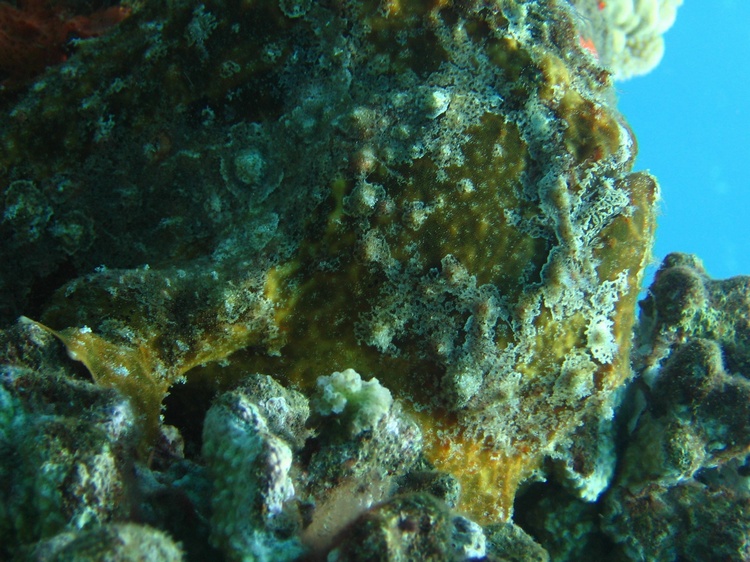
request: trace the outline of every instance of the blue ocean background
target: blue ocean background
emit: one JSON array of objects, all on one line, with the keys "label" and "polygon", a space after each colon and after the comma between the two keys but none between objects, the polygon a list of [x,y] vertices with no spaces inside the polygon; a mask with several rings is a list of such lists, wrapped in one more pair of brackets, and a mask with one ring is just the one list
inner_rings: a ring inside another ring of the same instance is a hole
[{"label": "blue ocean background", "polygon": [[[635,168],[650,170],[660,181],[662,198],[654,255],[657,266],[666,254],[676,251],[698,254],[712,278],[721,278],[750,273],[750,0],[686,0],[678,12],[675,24],[666,34],[666,52],[661,64],[649,74],[617,84],[621,110],[636,134],[640,149]],[[646,282],[650,283],[654,268]]]}]

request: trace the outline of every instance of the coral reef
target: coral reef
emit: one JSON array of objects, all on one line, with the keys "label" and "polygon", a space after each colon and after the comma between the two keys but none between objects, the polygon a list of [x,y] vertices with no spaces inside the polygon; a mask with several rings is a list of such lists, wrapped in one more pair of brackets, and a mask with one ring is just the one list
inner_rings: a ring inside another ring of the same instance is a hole
[{"label": "coral reef", "polygon": [[240,0],[135,4],[128,21],[93,42],[83,42],[63,64],[47,71],[18,100],[2,101],[0,184],[3,189],[0,258],[19,267],[0,279],[3,324],[29,316],[1,333],[0,438],[4,459],[0,542],[7,556],[78,556],[86,543],[118,556],[142,539],[176,559],[250,559],[525,560],[700,556],[723,531],[721,553],[742,553],[745,457],[748,453],[745,324],[747,301],[744,281],[711,282],[694,259],[670,256],[643,305],[628,389],[636,300],[652,245],[658,187],[651,175],[631,171],[636,149],[633,135],[613,104],[612,78],[627,75],[594,32],[598,60],[581,40],[588,8],[595,26],[626,8],[548,0],[440,2]]},{"label": "coral reef", "polygon": [[623,546],[631,559],[668,560],[746,559],[750,555],[748,506],[750,501],[746,479],[748,455],[750,451],[750,384],[748,380],[750,351],[750,278],[744,276],[721,281],[710,280],[697,257],[684,254],[670,254],[664,261],[642,305],[634,364],[641,374],[641,410],[624,456],[618,481],[606,501],[605,530]]},{"label": "coral reef", "polygon": [[592,0],[570,0],[580,14],[579,24],[584,42],[601,62],[611,70],[616,80],[623,80],[648,73],[656,67],[662,59],[664,51],[664,42],[663,35],[673,26],[677,11],[684,0],[609,0],[605,2]]}]

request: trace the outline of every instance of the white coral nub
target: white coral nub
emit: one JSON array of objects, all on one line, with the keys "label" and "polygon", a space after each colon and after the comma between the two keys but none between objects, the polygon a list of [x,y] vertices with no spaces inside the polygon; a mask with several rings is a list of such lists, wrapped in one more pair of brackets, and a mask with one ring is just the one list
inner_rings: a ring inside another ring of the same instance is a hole
[{"label": "white coral nub", "polygon": [[317,379],[318,392],[314,402],[317,412],[325,416],[345,413],[351,415],[350,428],[354,435],[373,428],[379,421],[387,415],[393,403],[393,399],[389,390],[380,384],[377,378],[373,378],[368,381],[363,381],[359,373],[352,369],[347,369],[342,372],[335,372],[329,376],[322,376]]}]

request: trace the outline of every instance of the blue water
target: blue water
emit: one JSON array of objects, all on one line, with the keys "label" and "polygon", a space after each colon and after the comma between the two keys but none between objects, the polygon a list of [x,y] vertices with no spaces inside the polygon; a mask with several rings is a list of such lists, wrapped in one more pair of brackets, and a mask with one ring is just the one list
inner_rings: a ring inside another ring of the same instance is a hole
[{"label": "blue water", "polygon": [[740,274],[750,274],[750,0],[686,0],[678,12],[676,23],[666,36],[666,53],[661,65],[650,74],[617,84],[621,109],[637,134],[640,150],[635,169],[648,169],[659,178],[663,198],[654,254],[658,262],[671,250],[699,254],[712,278],[723,278]]}]

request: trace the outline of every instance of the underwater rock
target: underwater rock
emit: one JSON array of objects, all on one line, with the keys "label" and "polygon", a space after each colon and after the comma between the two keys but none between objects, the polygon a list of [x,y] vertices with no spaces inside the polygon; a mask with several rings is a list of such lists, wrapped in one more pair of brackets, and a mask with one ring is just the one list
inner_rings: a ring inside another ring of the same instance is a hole
[{"label": "underwater rock", "polygon": [[517,562],[547,562],[551,559],[548,554],[534,539],[518,526],[509,522],[490,526],[486,529],[487,537],[487,550],[491,561],[495,555],[498,561]]},{"label": "underwater rock", "polygon": [[750,555],[750,545],[748,541],[750,530],[750,518],[746,515],[750,506],[750,498],[745,490],[741,493],[731,487],[711,485],[706,486],[695,480],[672,485],[650,484],[633,491],[619,487],[609,499],[603,529],[621,544],[628,559],[633,560],[652,560],[656,562],[672,562],[678,560],[693,562],[708,560],[747,560]]},{"label": "underwater rock", "polygon": [[195,544],[194,537],[201,537],[201,523],[189,517],[194,505],[205,514],[203,495],[209,481],[200,472],[205,470],[186,461],[172,462],[163,472],[153,472],[135,458],[142,427],[127,398],[116,391],[85,380],[70,368],[71,364],[53,336],[33,322],[21,319],[13,327],[0,331],[0,449],[0,558],[18,560],[182,560],[182,550],[164,531],[178,535],[198,555],[207,552],[207,532],[203,533],[203,544]]},{"label": "underwater rock", "polygon": [[[310,410],[306,399],[300,394],[286,389],[269,377],[253,375],[240,383],[237,389],[221,395],[207,413],[203,433],[203,455],[213,482],[212,501],[212,540],[231,560],[254,556],[260,559],[296,559],[308,550],[320,554],[330,549],[334,536],[362,514],[403,491],[401,482],[416,464],[421,448],[421,434],[415,422],[404,416],[398,404],[390,404],[365,428],[360,424],[373,412],[367,400],[349,402],[347,412],[315,412],[309,423],[307,417]],[[321,376],[320,392],[312,397],[317,405],[325,403],[327,382],[338,378]],[[303,449],[290,443],[300,443],[298,430],[306,423],[314,429],[303,434],[308,437]],[[363,387],[376,392],[362,392],[370,395],[387,394],[387,390],[368,381]],[[287,442],[282,436],[297,437]]]},{"label": "underwater rock", "polygon": [[188,562],[217,559],[221,557],[221,553],[210,544],[210,525],[212,490],[211,479],[205,466],[183,458],[158,469],[139,463],[135,464],[135,472],[138,501],[129,519],[165,532],[180,545]]},{"label": "underwater rock", "polygon": [[137,421],[128,400],[114,390],[73,378],[64,370],[62,357],[53,358],[58,345],[43,331],[28,322],[20,322],[12,328],[2,332],[3,350],[0,374],[0,482],[0,557],[5,557],[20,545],[32,543],[60,532],[89,529],[126,516],[131,508],[132,488],[129,477],[133,451],[139,437]]},{"label": "underwater rock", "polygon": [[[556,561],[603,560],[623,561],[627,559],[613,542],[602,530],[602,501],[593,502],[584,500],[564,481],[560,482],[551,477],[546,482],[533,484],[521,492],[515,506],[514,524],[528,536],[527,541],[536,549],[529,552],[537,552],[536,556],[545,555],[543,559]],[[552,476],[556,477],[557,473],[553,471]]]},{"label": "underwater rock", "polygon": [[305,552],[302,545],[296,537],[295,519],[289,516],[290,510],[284,505],[295,496],[295,488],[290,473],[292,465],[292,451],[285,441],[269,431],[268,425],[258,406],[241,392],[235,391],[223,395],[209,410],[204,424],[203,455],[213,481],[212,501],[211,538],[213,543],[224,552],[229,560],[296,560]]},{"label": "underwater rock", "polygon": [[750,278],[743,276],[722,280],[711,280],[696,257],[684,254],[670,254],[665,258],[641,307],[641,317],[637,333],[634,365],[642,374],[648,409],[643,415],[636,432],[643,432],[643,439],[652,446],[648,449],[663,456],[655,473],[638,475],[631,473],[626,476],[629,481],[691,478],[699,468],[716,467],[733,460],[743,460],[750,452],[750,379]]},{"label": "underwater rock", "polygon": [[62,533],[40,543],[25,553],[25,559],[29,562],[126,562],[183,562],[183,551],[164,532],[145,526],[132,523],[106,524],[95,529],[77,533]]},{"label": "underwater rock", "polygon": [[750,450],[750,386],[748,364],[750,349],[750,277],[736,277],[725,280],[711,280],[696,257],[685,254],[670,254],[665,258],[641,306],[634,361],[641,382],[634,402],[642,404],[631,424],[628,446],[621,460],[618,479],[605,500],[603,529],[622,546],[631,559],[665,560],[747,559],[750,555],[748,505],[750,498],[746,467]]},{"label": "underwater rock", "polygon": [[286,388],[270,376],[256,374],[244,378],[235,390],[251,398],[253,403],[258,407],[268,426],[269,431],[283,439],[295,451],[302,449],[312,432],[306,427],[310,413],[310,406],[306,397],[293,389]]},{"label": "underwater rock", "polygon": [[410,560],[441,561],[460,561],[484,558],[486,551],[484,534],[479,526],[461,517],[455,517],[447,507],[430,495],[414,494],[395,498],[376,507],[366,513],[343,532],[339,543],[328,556],[328,560],[335,561],[355,560],[360,561],[406,561]]},{"label": "underwater rock", "polygon": [[[300,486],[309,507],[303,539],[318,552],[329,548],[333,537],[358,517],[393,497],[409,491],[404,481],[411,480],[413,471],[419,472],[423,441],[423,436],[417,423],[404,413],[401,403],[392,403],[389,391],[373,379],[363,383],[355,371],[319,377],[317,390],[312,399],[314,413],[310,423],[315,428],[316,438],[308,443],[309,458],[304,465],[305,477]],[[332,397],[332,384],[350,397],[345,408],[338,412],[331,412],[328,406]]]}]

